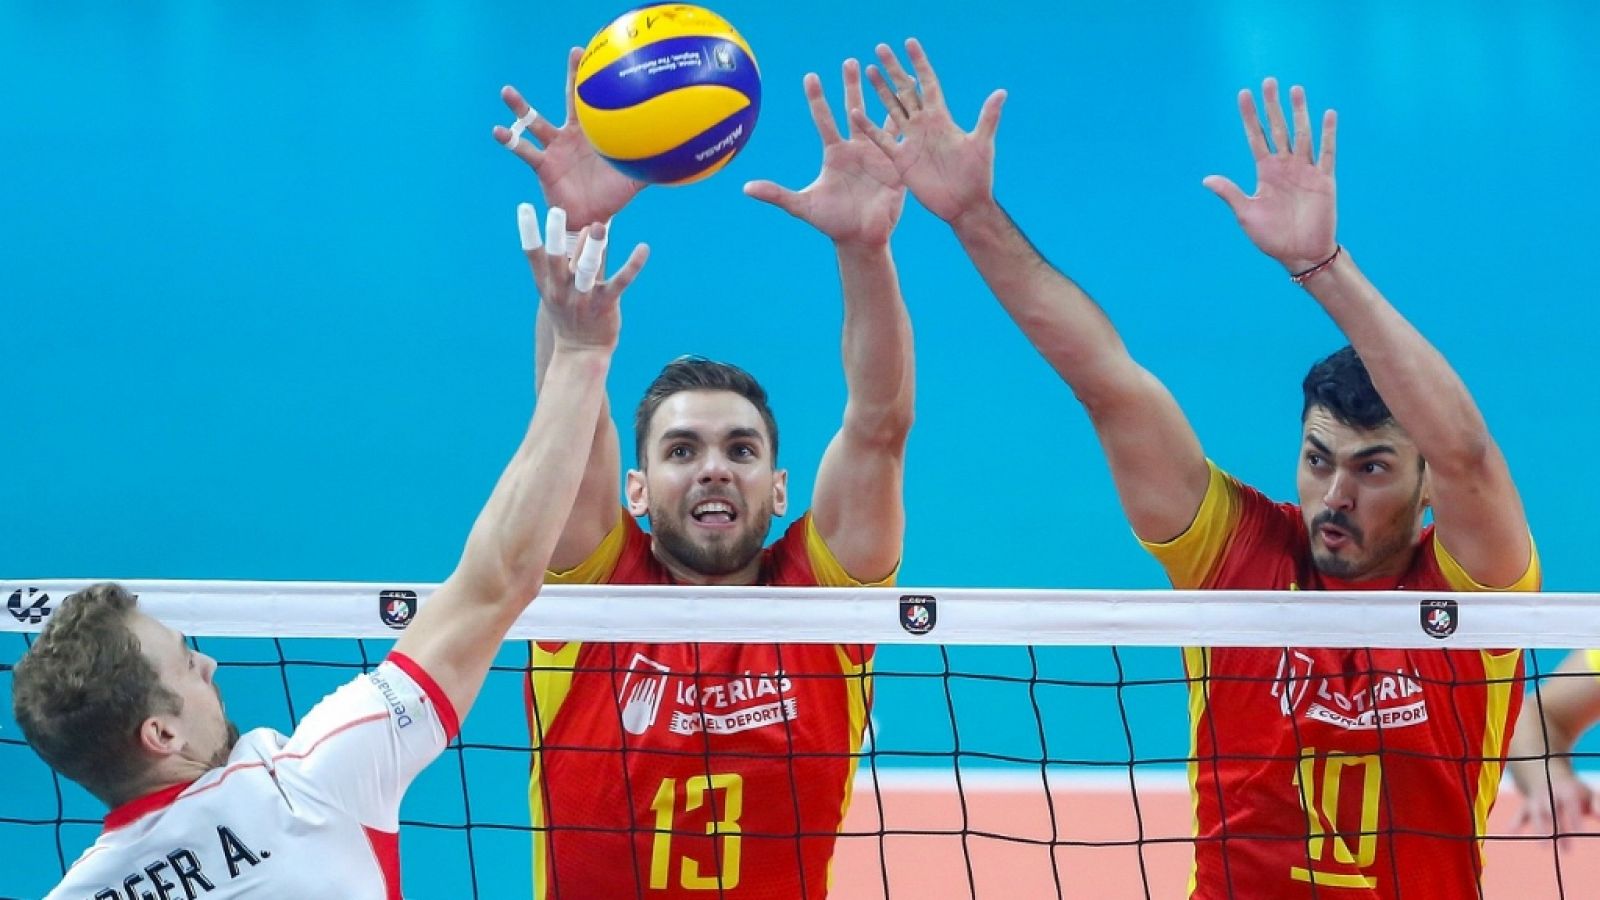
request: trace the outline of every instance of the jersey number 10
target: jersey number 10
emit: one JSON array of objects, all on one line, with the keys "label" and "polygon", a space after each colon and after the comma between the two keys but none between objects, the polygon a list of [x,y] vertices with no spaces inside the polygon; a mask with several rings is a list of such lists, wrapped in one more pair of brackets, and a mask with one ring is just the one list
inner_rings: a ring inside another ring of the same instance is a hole
[{"label": "jersey number 10", "polygon": [[[1293,780],[1307,818],[1309,867],[1291,867],[1291,879],[1328,887],[1377,888],[1377,878],[1363,874],[1320,870],[1311,866],[1330,863],[1352,866],[1365,871],[1376,860],[1382,777],[1381,762],[1378,755],[1330,754],[1319,756],[1314,748],[1304,748]],[[1347,769],[1360,778],[1360,803],[1355,816],[1346,815],[1341,822],[1341,789]]]}]

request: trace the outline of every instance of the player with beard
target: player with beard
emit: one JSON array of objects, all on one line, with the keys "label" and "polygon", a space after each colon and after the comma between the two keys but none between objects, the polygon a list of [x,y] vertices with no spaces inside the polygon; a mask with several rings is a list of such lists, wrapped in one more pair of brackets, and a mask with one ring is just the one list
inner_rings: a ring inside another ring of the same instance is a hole
[{"label": "player with beard", "polygon": [[[884,67],[867,72],[903,134],[900,140],[857,122],[895,162],[913,196],[948,223],[1002,304],[1082,402],[1098,434],[1131,526],[1180,589],[1537,591],[1540,567],[1509,468],[1468,391],[1444,358],[1367,280],[1335,238],[1335,115],[1324,114],[1322,153],[1313,159],[1310,117],[1302,89],[1292,88],[1293,140],[1271,78],[1262,87],[1274,146],[1270,149],[1249,90],[1239,94],[1239,108],[1258,174],[1254,197],[1217,175],[1204,182],[1228,203],[1248,237],[1307,290],[1353,344],[1314,365],[1304,381],[1296,504],[1275,503],[1210,463],[1172,395],[1132,358],[1100,307],[1039,254],[993,197],[994,127],[1004,95],[991,95],[973,135],[953,126],[925,53],[908,41],[914,78],[886,45],[877,50]],[[1298,648],[1188,648],[1196,852],[1191,898],[1455,898],[1479,895],[1480,838],[1499,783],[1506,742],[1519,702],[1520,652]]]},{"label": "player with beard", "polygon": [[127,588],[106,582],[68,596],[14,670],[11,689],[15,719],[41,758],[111,807],[98,840],[78,859],[46,900],[204,897],[337,898],[355,900],[400,899],[398,829],[400,800],[416,775],[454,739],[510,626],[537,592],[583,473],[584,438],[598,413],[620,325],[619,296],[645,262],[641,246],[613,279],[595,282],[601,239],[571,274],[566,257],[541,251],[529,208],[518,217],[552,337],[543,388],[528,430],[474,523],[455,571],[427,600],[383,662],[322,699],[287,736],[263,727],[242,736],[228,719],[214,676],[217,663],[142,609]]},{"label": "player with beard", "polygon": [[[827,893],[829,864],[849,797],[870,699],[871,647],[815,645],[627,644],[566,643],[533,646],[527,709],[535,754],[530,781],[535,896],[567,899],[628,897],[821,898]],[[844,294],[843,358],[848,394],[842,425],[819,464],[812,507],[764,549],[772,519],[791,507],[776,421],[757,381],[736,366],[695,357],[675,359],[649,387],[634,416],[637,467],[626,474],[626,498],[619,497],[620,441],[609,414],[598,416],[583,488],[553,558],[552,582],[568,583],[837,586],[888,583],[897,571],[903,534],[902,465],[913,412],[912,335],[888,244],[904,204],[904,188],[889,161],[853,128],[841,135],[814,73],[803,84],[824,151],[820,176],[801,192],[753,181],[745,191],[806,221],[834,243]],[[501,127],[494,135],[535,168],[550,203],[567,209],[572,224],[608,221],[640,188],[595,156],[571,111],[576,50],[569,59],[567,122],[559,128],[537,116],[510,87],[502,98],[542,148]],[[858,63],[843,64],[846,103],[854,110],[863,103]],[[634,518],[648,517],[649,534]]]}]

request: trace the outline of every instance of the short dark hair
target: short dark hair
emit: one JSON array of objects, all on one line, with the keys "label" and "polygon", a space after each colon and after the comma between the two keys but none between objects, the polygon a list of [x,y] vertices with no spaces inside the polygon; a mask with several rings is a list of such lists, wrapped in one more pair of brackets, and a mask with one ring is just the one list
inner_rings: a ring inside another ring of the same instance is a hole
[{"label": "short dark hair", "polygon": [[1313,408],[1324,408],[1341,423],[1365,430],[1373,430],[1393,422],[1392,414],[1372,383],[1367,369],[1353,347],[1347,345],[1313,365],[1303,381],[1304,405],[1302,411],[1302,423]]},{"label": "short dark hair", "polygon": [[684,355],[669,362],[647,388],[637,408],[634,422],[637,460],[640,468],[644,468],[647,460],[646,445],[651,422],[656,411],[665,400],[675,394],[687,391],[728,391],[738,394],[754,405],[762,417],[771,443],[771,459],[776,464],[778,449],[778,428],[765,391],[752,375],[736,366],[695,355]]},{"label": "short dark hair", "polygon": [[146,767],[138,747],[140,726],[151,714],[181,712],[181,699],[163,685],[128,623],[138,598],[117,583],[102,583],[68,596],[54,612],[45,628],[14,668],[12,685],[13,715],[30,745],[49,766],[113,807],[129,799]]}]

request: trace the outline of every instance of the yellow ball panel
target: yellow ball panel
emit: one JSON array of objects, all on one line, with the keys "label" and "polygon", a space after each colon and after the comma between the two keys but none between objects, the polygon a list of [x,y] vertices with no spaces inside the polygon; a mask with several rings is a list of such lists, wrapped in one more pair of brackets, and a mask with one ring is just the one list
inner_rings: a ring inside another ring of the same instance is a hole
[{"label": "yellow ball panel", "polygon": [[689,4],[665,4],[625,14],[603,29],[590,41],[580,62],[577,77],[579,83],[628,53],[657,41],[681,36],[703,36],[730,40],[739,46],[754,60],[753,51],[730,23],[711,11]]},{"label": "yellow ball panel", "polygon": [[582,128],[597,151],[614,159],[630,160],[647,158],[670,150],[750,105],[749,100],[742,92],[720,85],[693,85],[661,95],[626,109],[618,110],[597,110],[578,100],[575,109]]}]

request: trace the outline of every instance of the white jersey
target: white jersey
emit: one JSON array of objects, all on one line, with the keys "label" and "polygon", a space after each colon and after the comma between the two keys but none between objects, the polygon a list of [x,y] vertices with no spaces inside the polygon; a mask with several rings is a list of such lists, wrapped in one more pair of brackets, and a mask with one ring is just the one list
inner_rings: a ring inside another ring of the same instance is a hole
[{"label": "white jersey", "polygon": [[381,899],[399,898],[398,813],[402,797],[414,777],[443,751],[458,730],[454,709],[431,678],[408,658],[393,653],[371,673],[360,675],[318,703],[289,738],[265,728],[241,736],[225,765],[186,785],[177,785],[122,805],[107,815],[103,834],[75,863],[47,900],[213,900],[239,897]]}]

